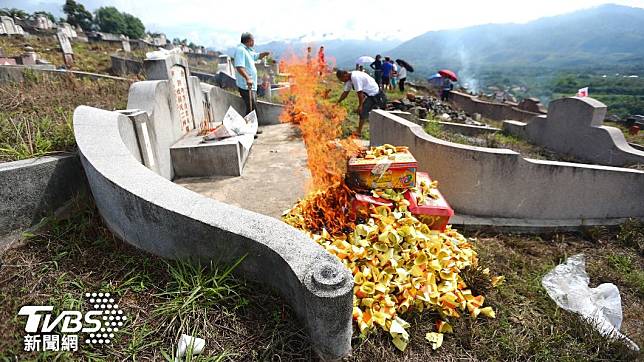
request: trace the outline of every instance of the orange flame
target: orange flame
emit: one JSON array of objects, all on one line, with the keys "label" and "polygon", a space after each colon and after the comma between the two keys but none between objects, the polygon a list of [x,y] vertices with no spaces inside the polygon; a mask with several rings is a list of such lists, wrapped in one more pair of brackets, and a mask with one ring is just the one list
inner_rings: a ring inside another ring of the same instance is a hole
[{"label": "orange flame", "polygon": [[341,126],[346,117],[345,109],[333,103],[328,98],[329,89],[325,85],[325,79],[319,76],[318,69],[307,64],[306,58],[291,55],[283,62],[290,77],[291,86],[287,94],[288,102],[280,118],[282,122],[292,122],[299,125],[307,151],[308,167],[312,176],[312,181],[309,187],[310,191],[324,190],[329,187],[343,183],[347,160],[349,156],[358,150],[357,144],[351,139],[341,139]]}]

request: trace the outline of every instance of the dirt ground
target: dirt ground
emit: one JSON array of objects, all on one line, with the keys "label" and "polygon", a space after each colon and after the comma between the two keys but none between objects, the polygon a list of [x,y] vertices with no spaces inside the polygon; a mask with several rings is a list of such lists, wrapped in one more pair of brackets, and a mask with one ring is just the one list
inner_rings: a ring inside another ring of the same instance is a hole
[{"label": "dirt ground", "polygon": [[[289,307],[274,293],[261,286],[238,279],[222,267],[197,267],[161,259],[137,250],[117,239],[104,227],[90,199],[78,199],[77,208],[66,220],[50,220],[42,231],[28,237],[1,256],[0,279],[0,312],[4,317],[0,322],[0,356],[7,360],[159,360],[174,355],[173,349],[181,333],[200,336],[207,341],[203,360],[316,360],[315,355],[300,322]],[[506,235],[473,235],[482,265],[507,278],[505,284],[485,291],[486,301],[497,311],[497,318],[471,320],[467,317],[452,321],[455,333],[447,335],[441,348],[434,351],[424,338],[437,316],[430,312],[404,316],[411,324],[411,342],[405,352],[397,351],[386,334],[376,333],[364,338],[354,337],[353,352],[348,361],[407,360],[411,361],[446,360],[636,360],[642,356],[626,350],[620,343],[608,343],[575,315],[557,308],[540,285],[541,276],[571,255],[585,253],[592,286],[607,282],[615,283],[620,289],[624,314],[622,330],[641,346],[644,342],[644,272],[644,227],[633,222],[619,230],[591,229],[581,234],[556,234],[536,236]],[[109,345],[94,347],[83,345],[76,353],[40,354],[23,351],[24,317],[18,317],[17,312],[23,305],[54,305],[56,310],[88,308],[82,294],[97,291],[113,293],[129,320]]]}]

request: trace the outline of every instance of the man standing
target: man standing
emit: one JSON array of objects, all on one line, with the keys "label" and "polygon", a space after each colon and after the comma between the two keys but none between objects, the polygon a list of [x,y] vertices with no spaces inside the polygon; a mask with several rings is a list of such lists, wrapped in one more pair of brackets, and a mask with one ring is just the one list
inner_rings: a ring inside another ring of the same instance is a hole
[{"label": "man standing", "polygon": [[245,109],[244,116],[256,109],[257,75],[257,70],[255,64],[256,61],[269,55],[269,52],[258,53],[253,50],[254,42],[254,36],[250,33],[246,32],[241,35],[241,44],[237,47],[234,58],[234,65],[237,72],[236,81],[237,87],[246,107]]},{"label": "man standing", "polygon": [[339,104],[347,97],[352,87],[357,93],[359,104],[357,111],[359,115],[359,122],[356,135],[360,137],[365,121],[368,120],[369,112],[376,108],[381,108],[385,106],[387,101],[384,93],[374,79],[365,72],[359,71],[348,72],[343,70],[338,70],[336,73],[337,78],[344,83],[344,90],[337,102]]},{"label": "man standing", "polygon": [[387,90],[391,88],[391,78],[393,70],[393,66],[391,62],[389,57],[385,57],[385,59],[383,63],[382,64],[382,82],[383,88]]}]

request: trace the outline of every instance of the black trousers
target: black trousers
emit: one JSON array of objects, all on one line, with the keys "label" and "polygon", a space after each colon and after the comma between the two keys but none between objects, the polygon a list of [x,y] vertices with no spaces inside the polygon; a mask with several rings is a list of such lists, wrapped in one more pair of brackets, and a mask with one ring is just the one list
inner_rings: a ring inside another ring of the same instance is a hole
[{"label": "black trousers", "polygon": [[406,78],[403,78],[399,79],[399,88],[401,92],[403,92],[405,88],[405,86]]},{"label": "black trousers", "polygon": [[256,101],[257,97],[256,92],[252,90],[246,90],[238,87],[238,90],[244,102],[245,107],[244,114],[241,116],[245,116],[250,113],[251,113],[252,110],[257,110],[257,105]]}]

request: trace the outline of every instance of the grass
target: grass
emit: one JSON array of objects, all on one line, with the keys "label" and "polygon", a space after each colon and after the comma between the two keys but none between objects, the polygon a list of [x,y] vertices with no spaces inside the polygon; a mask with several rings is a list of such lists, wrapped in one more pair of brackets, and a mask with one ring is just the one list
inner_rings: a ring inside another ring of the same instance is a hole
[{"label": "grass", "polygon": [[628,127],[624,126],[624,125],[613,122],[604,122],[604,125],[619,128],[622,133],[627,141],[627,142],[644,146],[644,130],[640,130],[638,134],[634,135],[630,135]]},{"label": "grass", "polygon": [[[307,336],[290,307],[265,287],[238,278],[233,274],[235,265],[196,265],[161,259],[138,250],[118,240],[104,227],[90,200],[79,198],[75,210],[67,220],[48,219],[43,228],[3,254],[0,272],[0,313],[5,316],[0,323],[0,355],[6,359],[59,360],[79,359],[92,360],[171,360],[179,336],[184,333],[206,339],[205,354],[192,360],[309,360],[315,358]],[[623,242],[644,233],[643,223],[632,222],[618,230],[596,228],[582,234],[554,234],[538,236],[499,234],[480,234],[475,242],[483,265],[506,277],[505,284],[487,291],[487,302],[497,310],[497,318],[472,320],[465,318],[452,321],[456,334],[447,335],[442,348],[434,352],[424,338],[437,316],[431,313],[413,314],[404,317],[411,322],[411,343],[404,353],[397,351],[386,334],[380,333],[352,340],[353,354],[346,361],[405,360],[416,361],[470,359],[487,360],[634,360],[641,356],[627,350],[619,343],[609,343],[575,315],[557,308],[540,285],[541,277],[567,257],[581,252],[585,253],[592,286],[606,282],[615,283],[620,290],[624,312],[623,331],[640,345],[644,345],[642,275],[644,257],[637,248]],[[110,345],[101,347],[82,346],[76,354],[31,354],[23,351],[24,319],[16,317],[21,305],[51,304],[58,309],[84,307],[83,293],[99,291],[114,293],[129,320]]]},{"label": "grass", "polygon": [[476,136],[466,136],[456,132],[445,130],[437,120],[430,120],[424,124],[424,131],[434,137],[457,143],[480,147],[497,148],[505,148],[510,149],[519,153],[524,157],[535,159],[568,162],[580,162],[569,156],[557,154],[541,147],[532,144],[518,137],[502,132],[483,134]]},{"label": "grass", "polygon": [[[359,103],[358,98],[356,93],[352,91],[341,105],[347,110],[347,118],[342,126],[342,137],[345,138],[351,135],[356,131],[359,121],[359,117],[356,111]],[[329,89],[329,99],[333,101],[338,100],[343,91],[343,84],[336,78],[335,74],[329,74],[323,81],[323,87]],[[392,101],[404,97],[407,92],[400,92],[397,88],[394,90],[389,90],[385,92],[387,96],[388,101]],[[366,122],[363,128],[360,138],[365,140],[369,140],[369,131],[368,122]]]},{"label": "grass", "polygon": [[[109,74],[111,69],[111,64],[110,55],[121,49],[121,44],[92,43],[72,42],[72,46],[74,53],[74,65],[71,69],[98,73]],[[0,48],[2,48],[6,56],[17,56],[24,53],[24,46],[28,45],[32,47],[40,59],[46,60],[57,67],[64,66],[64,62],[58,41],[54,36],[38,36],[31,38],[25,39],[17,37],[0,37]],[[134,54],[140,56],[140,52]]]},{"label": "grass", "polygon": [[27,71],[23,83],[8,83],[0,84],[0,162],[17,160],[75,150],[75,140],[73,135],[72,118],[74,109],[79,105],[87,105],[110,110],[126,108],[129,82],[104,79],[98,80],[80,79],[70,75],[50,75]]}]

